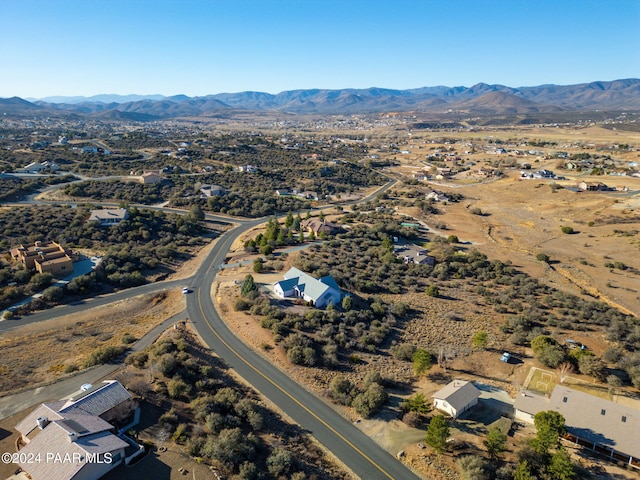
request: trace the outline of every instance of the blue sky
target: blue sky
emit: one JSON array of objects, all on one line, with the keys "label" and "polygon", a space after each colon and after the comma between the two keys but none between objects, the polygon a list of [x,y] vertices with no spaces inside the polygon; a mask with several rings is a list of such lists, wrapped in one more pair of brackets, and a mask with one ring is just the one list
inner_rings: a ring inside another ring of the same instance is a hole
[{"label": "blue sky", "polygon": [[137,94],[185,94],[191,96],[252,90],[274,93],[292,89],[385,87],[402,89],[436,85],[469,86],[479,82],[498,83],[515,87],[550,83],[567,84],[640,77],[640,0],[386,0],[224,0],[0,0],[0,97],[43,97],[52,95]]}]

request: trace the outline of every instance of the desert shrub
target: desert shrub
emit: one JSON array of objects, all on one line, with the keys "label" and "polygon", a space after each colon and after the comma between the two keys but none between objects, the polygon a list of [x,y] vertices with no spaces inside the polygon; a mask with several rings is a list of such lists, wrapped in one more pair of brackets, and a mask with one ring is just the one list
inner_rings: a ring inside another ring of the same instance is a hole
[{"label": "desert shrub", "polygon": [[415,412],[409,412],[405,413],[402,417],[402,421],[409,426],[413,428],[417,428],[421,426],[423,421],[422,416]]},{"label": "desert shrub", "polygon": [[159,418],[159,422],[161,425],[165,425],[176,426],[178,423],[179,419],[177,414],[174,409],[172,409],[167,412],[163,413]]},{"label": "desert shrub", "polygon": [[136,337],[128,333],[124,333],[121,338],[122,343],[126,345],[133,343],[137,340]]},{"label": "desert shrub", "polygon": [[429,285],[425,290],[426,295],[430,296],[431,297],[438,297],[439,295],[439,290],[438,286],[434,285]]},{"label": "desert shrub", "polygon": [[400,360],[409,361],[413,361],[413,356],[417,348],[413,345],[404,343],[402,344],[396,345],[391,348],[391,352],[394,357]]},{"label": "desert shrub", "polygon": [[601,358],[591,355],[586,355],[581,357],[578,361],[578,366],[580,373],[592,376],[597,379],[603,381],[607,378],[607,368],[605,362]]},{"label": "desert shrub", "polygon": [[179,367],[180,366],[180,362],[174,354],[170,353],[166,353],[159,358],[155,365],[159,372],[168,377],[172,376]]},{"label": "desert shrub", "polygon": [[536,259],[539,261],[547,263],[549,263],[550,259],[549,255],[544,253],[540,253],[536,255]]},{"label": "desert shrub", "polygon": [[173,379],[167,384],[167,389],[168,395],[172,398],[177,399],[181,397],[186,396],[190,393],[191,387],[183,381],[179,379]]},{"label": "desert shrub", "polygon": [[186,440],[186,436],[185,434],[187,430],[187,426],[185,423],[181,423],[177,425],[177,426],[171,437],[174,442],[178,444],[183,444]]},{"label": "desert shrub", "polygon": [[187,439],[186,446],[187,453],[192,457],[199,457],[201,453],[201,450],[205,442],[205,438],[192,436]]},{"label": "desert shrub", "polygon": [[240,464],[246,461],[253,461],[255,454],[256,446],[258,442],[257,438],[252,434],[244,434],[241,429],[237,428],[224,429],[216,436],[210,435],[207,439],[201,450],[202,454],[207,457],[224,463],[235,464]]},{"label": "desert shrub", "polygon": [[89,357],[85,361],[83,365],[86,368],[96,365],[107,363],[113,360],[123,353],[126,349],[126,347],[121,345],[115,346],[110,345],[98,348],[98,349],[91,353]]},{"label": "desert shrub", "polygon": [[126,357],[125,362],[128,365],[132,365],[138,368],[143,368],[148,360],[148,354],[145,352],[135,352],[130,354]]},{"label": "desert shrub", "polygon": [[337,402],[344,405],[350,405],[352,400],[352,395],[355,388],[353,384],[347,379],[337,374],[332,380],[330,384],[330,387],[332,398]]},{"label": "desert shrub", "polygon": [[252,304],[245,299],[246,298],[237,298],[234,303],[234,310],[237,311],[246,311],[250,309],[251,305]]},{"label": "desert shrub", "polygon": [[558,345],[550,346],[543,349],[540,354],[537,355],[538,360],[544,365],[551,368],[557,368],[566,358],[564,349]]},{"label": "desert shrub", "polygon": [[388,395],[380,384],[372,383],[364,392],[357,394],[353,400],[352,405],[355,411],[364,418],[368,418],[380,409],[388,399]]},{"label": "desert shrub", "polygon": [[456,462],[461,474],[461,478],[464,480],[489,480],[489,475],[487,462],[482,457],[475,455],[467,455],[459,458]]},{"label": "desert shrub", "polygon": [[274,448],[266,460],[267,468],[268,472],[275,478],[288,474],[291,468],[293,460],[290,452],[283,448]]},{"label": "desert shrub", "polygon": [[60,287],[56,286],[52,286],[45,289],[42,294],[42,297],[45,301],[54,303],[58,302],[64,298],[64,289]]},{"label": "desert shrub", "polygon": [[572,234],[574,233],[574,229],[572,227],[568,226],[562,226],[561,229],[562,233],[567,234]]},{"label": "desert shrub", "polygon": [[74,372],[78,370],[78,366],[74,364],[68,364],[64,369],[64,373],[70,373]]}]

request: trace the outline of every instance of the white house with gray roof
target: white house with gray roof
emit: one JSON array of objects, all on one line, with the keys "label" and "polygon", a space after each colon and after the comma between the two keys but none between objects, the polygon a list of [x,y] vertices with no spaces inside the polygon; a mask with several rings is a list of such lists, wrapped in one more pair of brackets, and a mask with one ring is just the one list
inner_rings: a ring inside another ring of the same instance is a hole
[{"label": "white house with gray roof", "polygon": [[274,284],[273,287],[274,292],[278,297],[283,298],[299,297],[305,301],[311,303],[318,308],[323,308],[331,303],[338,304],[342,299],[344,294],[332,276],[327,276],[317,279],[310,275],[294,267],[293,267],[284,274],[284,279]]},{"label": "white house with gray roof", "polygon": [[607,456],[613,460],[622,461],[640,470],[640,410],[585,393],[562,385],[557,385],[549,398],[526,391],[520,392],[514,404],[516,418],[532,423],[536,413],[549,410],[559,412],[565,419],[565,424],[569,439],[580,445]]},{"label": "white house with gray roof", "polygon": [[[115,428],[103,418],[117,407],[130,399],[130,394],[118,381],[107,381],[80,393],[68,400],[55,401],[42,404],[17,425],[16,429],[21,435],[19,442],[21,445],[19,459],[26,460],[17,464],[34,480],[81,480],[98,479],[123,461],[125,457],[125,450],[129,444],[114,432]],[[35,458],[40,458],[39,462],[27,461]]]},{"label": "white house with gray roof", "polygon": [[457,379],[451,382],[432,396],[434,400],[434,408],[445,412],[455,418],[477,405],[480,392],[471,382],[463,380]]}]

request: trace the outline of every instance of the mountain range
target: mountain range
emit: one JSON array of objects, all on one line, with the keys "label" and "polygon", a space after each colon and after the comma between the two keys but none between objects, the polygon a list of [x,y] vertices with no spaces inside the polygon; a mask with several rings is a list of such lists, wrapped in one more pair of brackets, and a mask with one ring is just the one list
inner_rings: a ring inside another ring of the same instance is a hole
[{"label": "mountain range", "polygon": [[0,114],[64,113],[90,116],[100,118],[144,121],[170,118],[230,114],[241,111],[279,112],[293,114],[349,114],[383,112],[456,112],[472,114],[495,114],[502,115],[607,110],[640,111],[640,78],[569,85],[545,85],[529,87],[513,87],[480,83],[470,87],[452,87],[440,86],[403,90],[379,88],[330,90],[322,89],[290,90],[275,94],[260,92],[223,93],[199,97],[150,95],[98,95],[91,97],[50,97],[29,101],[16,97],[0,100]]}]

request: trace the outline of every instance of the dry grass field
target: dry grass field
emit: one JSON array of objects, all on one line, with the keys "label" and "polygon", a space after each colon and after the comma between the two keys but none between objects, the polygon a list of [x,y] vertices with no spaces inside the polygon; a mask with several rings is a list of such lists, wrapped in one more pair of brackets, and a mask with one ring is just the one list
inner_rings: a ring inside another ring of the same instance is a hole
[{"label": "dry grass field", "polygon": [[[505,174],[501,179],[470,180],[467,172],[451,179],[425,183],[425,187],[464,194],[465,200],[459,204],[437,205],[445,213],[438,218],[450,228],[446,233],[456,235],[490,257],[511,262],[531,275],[563,290],[578,294],[587,292],[627,313],[640,314],[640,178],[627,176],[600,176],[557,168],[558,159],[509,156],[509,161],[530,162],[533,171],[546,168],[566,178],[562,180],[520,180],[520,168],[504,169]],[[475,163],[474,169],[507,156],[491,155],[479,149],[475,153],[463,154],[466,144],[429,143],[436,138],[441,142],[446,138],[477,143],[488,138],[510,143],[522,150],[533,148],[549,155],[559,150],[572,154],[585,152],[610,156],[621,165],[640,160],[640,153],[631,149],[624,151],[608,150],[607,146],[623,143],[640,146],[640,135],[635,132],[616,131],[594,126],[582,128],[511,128],[478,132],[415,133],[403,147],[412,152],[408,155],[392,155],[401,165],[390,170],[401,178],[411,178],[413,174],[425,168],[425,158],[437,149],[455,148],[458,155]],[[579,181],[604,183],[613,188],[627,187],[628,192],[574,192],[564,188],[552,188],[551,184],[567,187],[575,186]],[[537,147],[520,146],[526,140],[557,142],[555,146]],[[537,253],[547,253],[553,262],[548,266],[535,260]],[[568,235],[561,232],[563,226],[572,227],[576,233]],[[619,261],[629,268],[624,270],[609,267]],[[470,214],[472,208],[480,208],[484,216]],[[416,210],[405,212],[415,215]]]},{"label": "dry grass field", "polygon": [[139,338],[163,320],[181,311],[184,307],[184,297],[179,291],[134,297],[117,303],[56,319],[33,324],[4,333],[0,339],[0,347],[2,354],[0,361],[0,391],[6,394],[20,389],[54,381],[72,372],[73,367],[81,367],[92,352],[101,347],[109,345],[123,345],[122,337],[126,334]]}]

